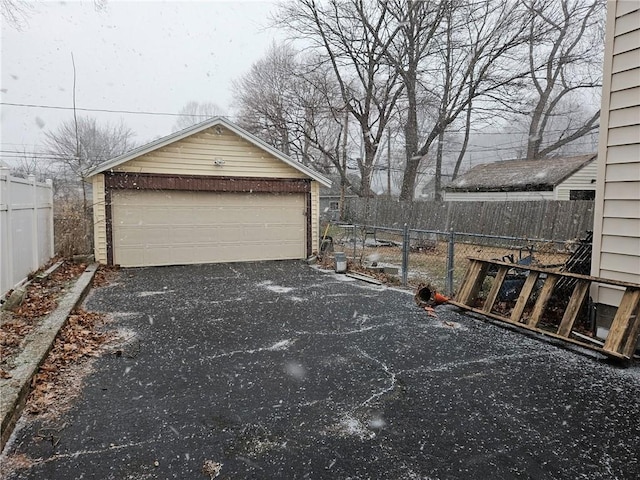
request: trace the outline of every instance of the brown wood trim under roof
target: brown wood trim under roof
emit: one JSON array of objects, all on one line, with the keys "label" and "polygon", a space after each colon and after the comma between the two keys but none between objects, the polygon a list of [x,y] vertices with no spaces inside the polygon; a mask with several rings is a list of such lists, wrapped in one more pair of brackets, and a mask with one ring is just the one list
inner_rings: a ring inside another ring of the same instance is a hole
[{"label": "brown wood trim under roof", "polygon": [[311,191],[311,183],[309,179],[266,178],[182,175],[115,172],[105,172],[105,190],[117,189],[150,190],[177,190],[223,192],[285,193],[307,193]]},{"label": "brown wood trim under roof", "polygon": [[106,237],[107,265],[114,266],[113,245],[113,236],[112,213],[112,197],[110,189],[105,189],[105,225],[106,229],[105,233]]},{"label": "brown wood trim under roof", "polygon": [[311,256],[313,247],[312,242],[312,215],[313,211],[312,206],[312,196],[310,191],[306,195],[306,254],[307,258]]}]

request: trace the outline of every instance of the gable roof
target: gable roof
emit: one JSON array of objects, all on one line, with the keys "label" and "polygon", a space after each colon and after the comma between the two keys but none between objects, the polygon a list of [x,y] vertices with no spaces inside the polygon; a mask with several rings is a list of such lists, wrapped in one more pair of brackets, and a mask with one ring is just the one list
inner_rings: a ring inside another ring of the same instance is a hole
[{"label": "gable roof", "polygon": [[557,186],[586,165],[595,160],[597,154],[568,157],[559,157],[536,160],[511,160],[479,165],[474,167],[447,185],[446,191],[466,192],[489,191],[551,191]]},{"label": "gable roof", "polygon": [[[339,174],[328,175],[329,180],[332,182],[330,186],[324,186],[320,188],[320,197],[340,197],[341,193],[341,178]],[[360,179],[357,175],[353,174],[347,174],[347,177],[354,187],[359,188],[360,186]],[[357,196],[357,194],[352,187],[347,187],[345,193],[347,197],[352,197]]]},{"label": "gable roof", "polygon": [[151,152],[210,128],[218,125],[223,126],[247,141],[267,152],[287,164],[310,177],[326,187],[331,187],[331,182],[329,179],[310,168],[296,161],[247,131],[239,127],[229,120],[223,117],[218,116],[158,139],[136,148],[119,156],[99,164],[88,172],[88,177],[104,172],[133,159]]}]

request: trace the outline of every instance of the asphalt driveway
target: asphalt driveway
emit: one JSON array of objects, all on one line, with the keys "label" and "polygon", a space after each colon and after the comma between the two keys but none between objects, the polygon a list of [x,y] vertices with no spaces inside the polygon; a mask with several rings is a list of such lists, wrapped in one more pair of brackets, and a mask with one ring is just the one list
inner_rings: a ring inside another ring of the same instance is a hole
[{"label": "asphalt driveway", "polygon": [[[26,423],[15,435],[8,454],[31,459],[32,465],[9,478],[68,479],[207,479],[202,465],[222,464],[218,478],[407,479],[545,478],[640,479],[640,365],[625,369],[459,314],[453,307],[441,307],[434,319],[416,307],[410,294],[323,273],[296,261],[122,270],[115,284],[95,290],[86,301],[86,308],[111,313],[114,327],[128,339],[120,354],[101,357],[74,407],[53,425]],[[44,428],[56,430],[56,442],[46,440],[39,432]]]}]

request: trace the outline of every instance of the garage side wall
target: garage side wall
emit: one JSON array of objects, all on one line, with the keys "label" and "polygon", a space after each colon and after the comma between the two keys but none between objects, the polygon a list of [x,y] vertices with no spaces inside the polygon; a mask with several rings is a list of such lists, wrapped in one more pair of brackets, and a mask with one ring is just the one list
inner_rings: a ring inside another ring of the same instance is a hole
[{"label": "garage side wall", "polygon": [[96,261],[103,264],[107,264],[107,245],[106,222],[105,187],[105,178],[103,174],[99,174],[94,176],[92,180],[93,192],[93,208],[94,230],[94,253]]},{"label": "garage side wall", "polygon": [[311,215],[312,249],[311,247],[312,252],[317,252],[319,249],[319,232],[320,210],[320,203],[319,194],[320,186],[318,182],[312,180],[311,185]]}]

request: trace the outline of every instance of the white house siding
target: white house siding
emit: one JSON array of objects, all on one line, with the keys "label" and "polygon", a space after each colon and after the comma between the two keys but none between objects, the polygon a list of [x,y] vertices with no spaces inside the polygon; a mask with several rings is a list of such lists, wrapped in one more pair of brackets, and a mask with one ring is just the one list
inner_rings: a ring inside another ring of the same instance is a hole
[{"label": "white house siding", "polygon": [[593,161],[579,170],[555,188],[555,200],[570,200],[570,191],[575,190],[596,190],[597,165],[597,161]]},{"label": "white house siding", "polygon": [[[609,1],[607,17],[603,86],[598,159],[598,178],[596,194],[592,275],[605,278],[640,283],[640,1]],[[620,290],[596,286],[591,293],[595,301],[601,305],[618,306],[621,296]]]},{"label": "white house siding", "polygon": [[514,192],[445,192],[444,197],[444,201],[468,201],[472,202],[483,201],[521,201],[544,200],[554,200],[554,191],[548,191]]}]

